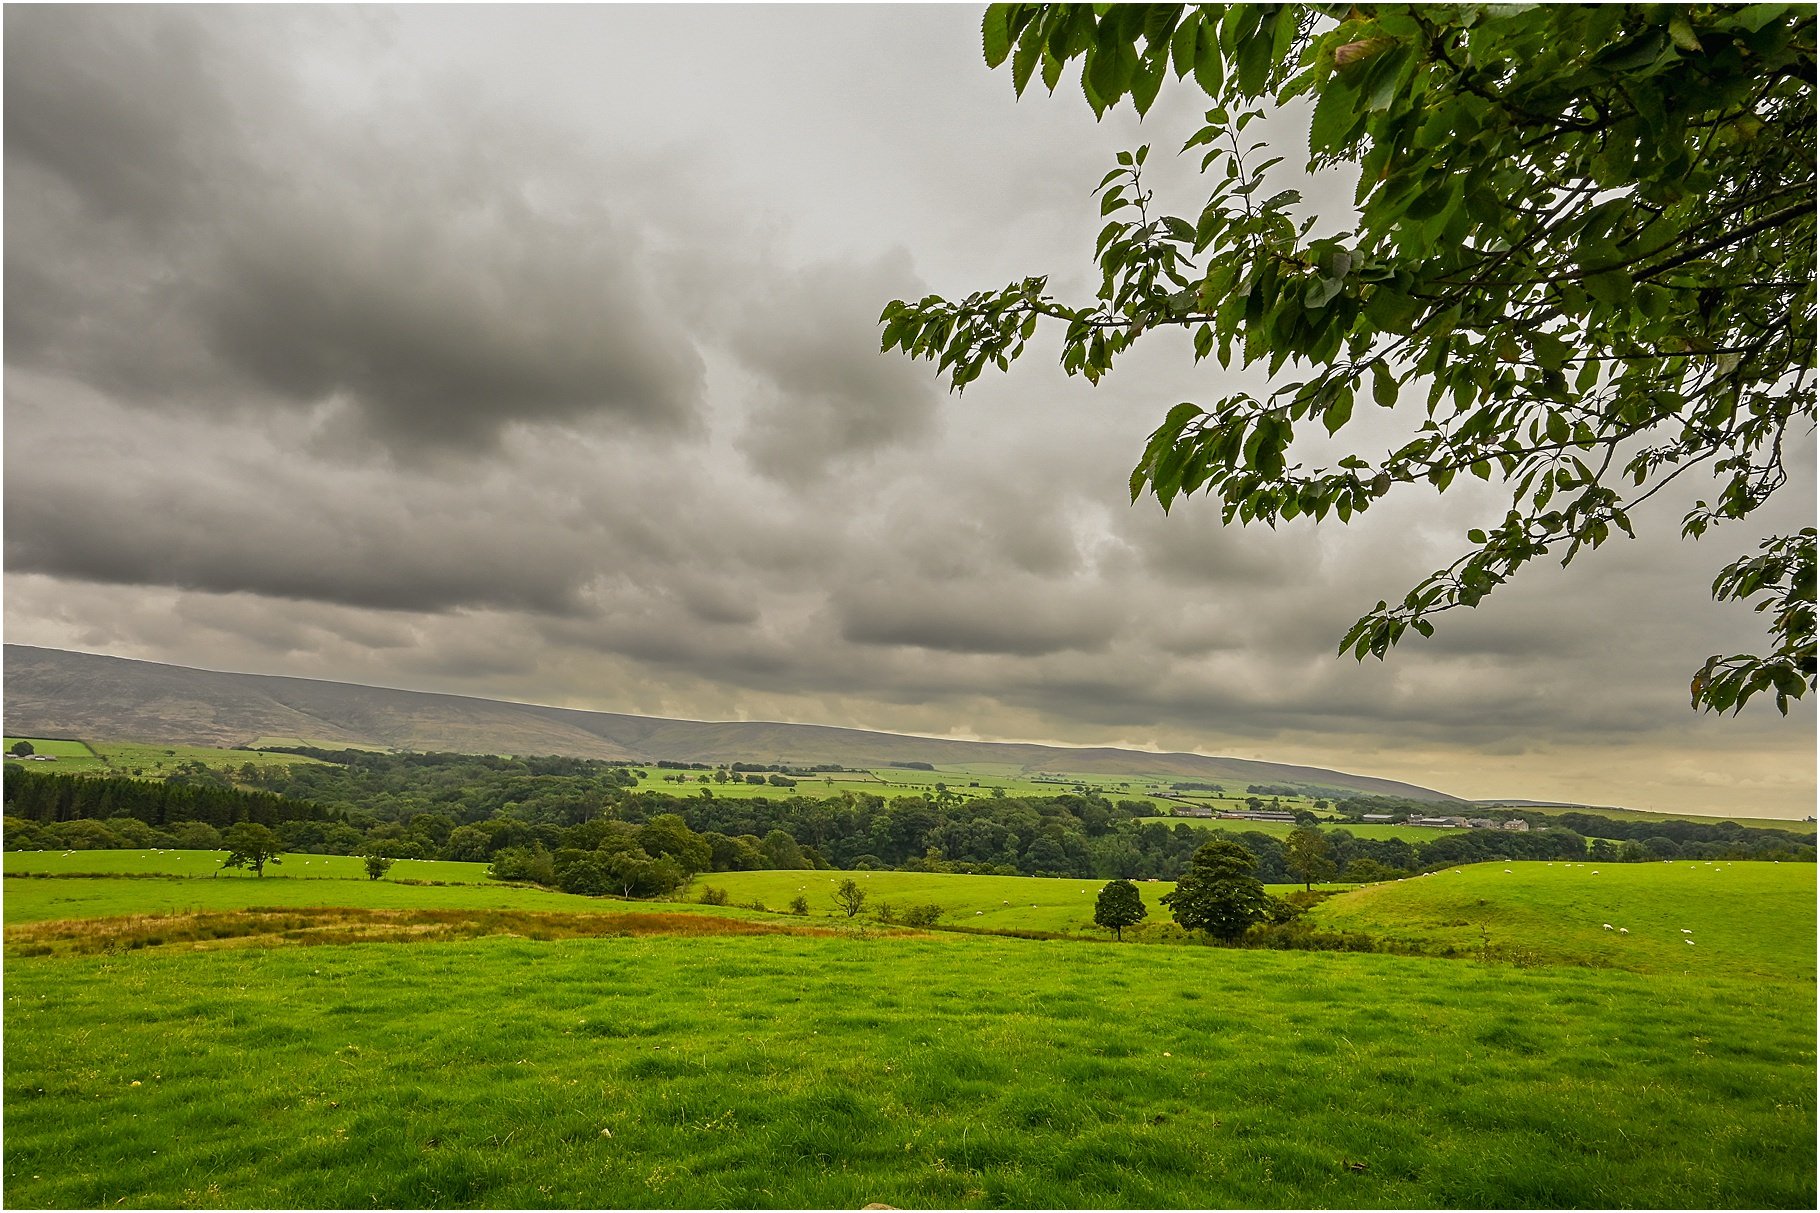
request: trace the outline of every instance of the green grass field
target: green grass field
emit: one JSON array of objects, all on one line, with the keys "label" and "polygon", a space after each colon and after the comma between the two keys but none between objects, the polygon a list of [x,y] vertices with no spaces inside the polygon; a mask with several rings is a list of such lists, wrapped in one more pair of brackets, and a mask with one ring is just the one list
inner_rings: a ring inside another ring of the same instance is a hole
[{"label": "green grass field", "polygon": [[[1183,824],[1196,828],[1240,832],[1260,832],[1276,837],[1287,837],[1297,826],[1289,822],[1173,817],[1140,818],[1145,824],[1154,823],[1171,827]],[[1331,821],[1320,824],[1323,829],[1344,829],[1359,838],[1376,839],[1399,838],[1413,843],[1427,841],[1452,831],[1444,828],[1378,824],[1355,824]]]},{"label": "green grass field", "polygon": [[1805,863],[1675,861],[1638,864],[1511,862],[1477,864],[1362,888],[1317,907],[1312,918],[1322,926],[1429,945],[1475,948],[1488,938],[1496,948],[1516,954],[1529,953],[1544,963],[1606,965],[1646,972],[1814,983],[1816,867]]},{"label": "green grass field", "polygon": [[[831,896],[841,881],[851,878],[867,892],[868,900],[860,916],[872,918],[879,902],[889,902],[901,909],[911,905],[938,904],[944,910],[939,925],[998,930],[1024,930],[1107,935],[1092,924],[1093,906],[1105,881],[906,872],[755,871],[702,874],[684,895],[697,898],[705,886],[727,890],[731,904],[744,905],[760,900],[768,909],[783,911],[797,895],[809,901],[811,918],[845,918]],[[1157,899],[1174,887],[1173,882],[1137,882],[1153,921],[1168,921],[1168,915]]]},{"label": "green grass field", "polygon": [[[1577,806],[1542,806],[1525,805],[1516,807],[1526,812],[1534,812],[1555,816],[1575,812],[1583,812],[1623,821],[1685,821],[1707,824],[1729,821],[1748,828],[1769,828],[1814,833],[1814,823],[1791,819],[1748,817],[1725,813],[1704,814],[1698,813],[1662,813],[1639,810]],[[1498,816],[1500,810],[1491,806],[1477,806],[1461,815],[1468,816]]]},{"label": "green grass field", "polygon": [[[723,873],[698,880],[780,907],[800,891],[818,905],[809,920],[736,909],[619,902],[488,884],[415,885],[294,875],[149,878],[144,872],[194,870],[210,852],[9,853],[7,870],[116,870],[140,875],[13,877],[6,880],[4,1200],[9,1207],[821,1207],[1122,1207],[1813,1208],[1815,1193],[1814,866],[1787,864],[1485,864],[1354,890],[1316,909],[1320,922],[1450,946],[1525,940],[1518,963],[1347,953],[1295,953],[847,931],[826,893],[845,872]],[[1102,882],[878,872],[850,874],[880,899],[942,903],[960,925],[1080,922]],[[114,934],[157,938],[161,923],[246,925],[247,939],[174,933],[163,946],[98,951]],[[48,953],[60,932],[87,949]],[[394,942],[329,943],[341,931]]]},{"label": "green grass field", "polygon": [[330,946],[7,960],[5,1197],[9,1207],[858,1207],[873,1200],[904,1207],[1813,1207],[1813,989],[1375,956],[1255,953],[998,940],[723,939],[682,936],[537,942],[503,937],[443,944]]},{"label": "green grass field", "polygon": [[[227,851],[161,850],[150,848],[141,850],[9,851],[0,860],[6,873],[30,873],[48,875],[88,874],[212,876],[218,874],[221,879],[365,879],[364,860],[359,857],[305,854],[283,854],[279,866],[268,866],[264,878],[243,869],[220,870]],[[487,883],[487,863],[401,859],[394,862],[389,879],[471,883]]]},{"label": "green grass field", "polygon": [[37,752],[56,755],[57,763],[28,763],[31,769],[50,772],[95,773],[156,778],[174,773],[183,763],[198,762],[210,767],[237,771],[249,763],[258,768],[320,762],[320,760],[293,755],[205,747],[122,741],[63,741],[7,736],[3,747],[9,749],[17,740],[29,740]]}]

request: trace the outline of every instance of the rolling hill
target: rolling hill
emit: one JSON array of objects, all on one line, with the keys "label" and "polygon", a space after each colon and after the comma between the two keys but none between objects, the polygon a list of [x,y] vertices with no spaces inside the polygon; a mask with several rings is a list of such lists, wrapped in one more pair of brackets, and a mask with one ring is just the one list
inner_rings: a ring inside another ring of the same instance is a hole
[{"label": "rolling hill", "polygon": [[1027,771],[1172,776],[1244,783],[1294,784],[1437,801],[1454,801],[1444,793],[1399,782],[1318,768],[1194,754],[939,739],[818,725],[760,722],[703,722],[580,710],[290,677],[212,671],[54,649],[5,645],[5,727],[8,736],[71,737],[224,746],[281,738],[327,747],[370,747],[486,753],[545,754],[638,761],[834,763],[855,768],[909,762],[1012,765]]}]

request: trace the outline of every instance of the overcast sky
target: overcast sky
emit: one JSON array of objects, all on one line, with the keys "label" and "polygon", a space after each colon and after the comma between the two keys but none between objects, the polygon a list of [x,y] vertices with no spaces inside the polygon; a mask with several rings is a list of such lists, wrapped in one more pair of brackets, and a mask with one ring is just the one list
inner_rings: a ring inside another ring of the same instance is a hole
[{"label": "overcast sky", "polygon": [[[925,364],[878,352],[876,315],[888,299],[967,291],[1042,272],[1065,294],[1090,289],[1095,183],[1119,150],[1150,140],[1161,157],[1193,130],[1197,97],[1178,86],[1141,125],[1128,111],[1096,125],[1075,88],[1021,100],[979,58],[977,7],[12,7],[5,8],[5,614],[6,640],[178,663],[669,716],[814,722],[961,737],[1157,747],[1336,767],[1478,797],[1507,795],[1684,810],[1802,816],[1814,806],[1814,713],[1754,705],[1737,719],[1694,715],[1687,680],[1709,654],[1762,647],[1757,616],[1708,600],[1711,577],[1760,533],[1813,523],[1813,435],[1802,435],[1795,482],[1757,528],[1679,543],[1674,508],[1648,511],[1644,538],[1530,575],[1381,664],[1333,656],[1352,619],[1452,559],[1503,507],[1485,486],[1395,494],[1357,525],[1221,530],[1212,503],[1129,505],[1124,483],[1148,433],[1177,400],[1209,401],[1234,385],[1168,333],[1149,340],[1097,389],[1059,373],[1052,343],[952,398]],[[1158,170],[1177,210],[1199,211],[1191,171]],[[1311,198],[1349,197],[1341,181],[1312,183]],[[1271,126],[1299,153],[1294,121]]]}]

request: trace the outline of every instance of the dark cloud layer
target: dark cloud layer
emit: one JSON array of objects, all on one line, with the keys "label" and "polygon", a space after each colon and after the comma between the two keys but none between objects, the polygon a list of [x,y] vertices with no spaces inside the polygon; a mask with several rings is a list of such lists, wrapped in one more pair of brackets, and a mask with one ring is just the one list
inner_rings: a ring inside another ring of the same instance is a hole
[{"label": "dark cloud layer", "polygon": [[[699,407],[701,363],[681,325],[656,305],[656,267],[638,230],[598,200],[571,197],[527,159],[514,126],[455,109],[332,117],[306,111],[267,47],[235,26],[188,9],[12,9],[7,16],[8,295],[8,355],[15,365],[64,373],[151,407],[339,404],[377,439],[404,456],[424,447],[488,448],[506,425],[608,418],[658,430],[689,426]],[[153,344],[179,347],[181,359],[157,353]]]},{"label": "dark cloud layer", "polygon": [[[1098,218],[1087,192],[1118,147],[1149,139],[1160,185],[1193,179],[1161,157],[1194,108],[1168,99],[1140,126],[1124,115],[1094,126],[1077,95],[1024,100],[978,65],[976,14],[951,7],[687,9],[567,5],[536,10],[14,6],[6,9],[6,551],[8,639],[201,665],[704,718],[773,718],[970,736],[1161,746],[1334,766],[1473,793],[1726,809],[1812,805],[1812,712],[1698,719],[1685,709],[1686,678],[1707,654],[1761,644],[1760,619],[1706,600],[1711,577],[1752,535],[1679,544],[1671,503],[1637,514],[1646,538],[1527,575],[1381,665],[1333,656],[1353,618],[1448,561],[1501,504],[1475,481],[1443,497],[1397,493],[1352,526],[1224,529],[1211,502],[1127,504],[1124,477],[1166,406],[1232,390],[1163,337],[1133,352],[1099,390],[1060,375],[1041,339],[1014,373],[948,397],[925,364],[879,354],[875,321],[884,300],[1055,269],[1058,290],[1081,285]],[[1811,523],[1812,437],[1794,455],[1798,483],[1765,526]],[[893,45],[890,64],[866,69],[851,47]],[[699,72],[673,70],[679,45],[697,48]]]}]

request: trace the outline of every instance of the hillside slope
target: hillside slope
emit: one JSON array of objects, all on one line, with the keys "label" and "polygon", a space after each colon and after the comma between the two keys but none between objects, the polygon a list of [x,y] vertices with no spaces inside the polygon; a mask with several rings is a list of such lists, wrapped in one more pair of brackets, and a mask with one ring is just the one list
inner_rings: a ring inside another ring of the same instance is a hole
[{"label": "hillside slope", "polygon": [[700,722],[561,708],[289,677],[211,671],[52,649],[7,644],[5,651],[5,730],[9,736],[62,736],[228,746],[274,737],[306,739],[319,744],[488,753],[549,754],[642,761],[832,763],[860,767],[902,762],[1011,764],[1026,771],[1176,776],[1247,783],[1296,783],[1437,801],[1453,799],[1439,792],[1394,781],[1318,768],[1190,754],[935,739],[828,726],[761,722]]}]

